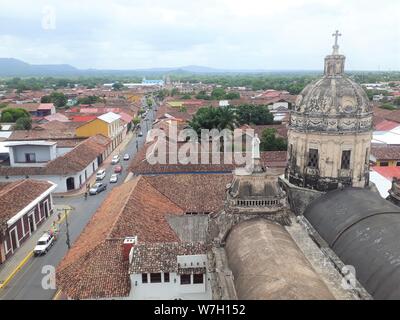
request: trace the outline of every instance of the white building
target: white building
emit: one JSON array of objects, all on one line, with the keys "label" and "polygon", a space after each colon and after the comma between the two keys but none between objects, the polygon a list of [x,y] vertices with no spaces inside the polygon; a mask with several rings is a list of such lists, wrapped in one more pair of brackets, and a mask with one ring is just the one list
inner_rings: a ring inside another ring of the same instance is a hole
[{"label": "white building", "polygon": [[53,192],[62,193],[78,189],[85,185],[87,181],[96,171],[103,161],[109,154],[110,139],[101,135],[96,135],[83,141],[71,150],[61,154],[57,154],[56,142],[46,141],[17,141],[9,142],[4,146],[9,148],[10,156],[10,165],[6,166],[0,166],[0,182],[8,182],[28,178],[39,180],[50,181],[58,186]]},{"label": "white building", "polygon": [[157,299],[166,300],[204,300],[212,298],[211,283],[210,278],[207,272],[207,257],[204,244],[200,243],[160,243],[152,244],[132,245],[129,239],[126,239],[124,244],[129,250],[131,289],[129,298],[135,300]]}]

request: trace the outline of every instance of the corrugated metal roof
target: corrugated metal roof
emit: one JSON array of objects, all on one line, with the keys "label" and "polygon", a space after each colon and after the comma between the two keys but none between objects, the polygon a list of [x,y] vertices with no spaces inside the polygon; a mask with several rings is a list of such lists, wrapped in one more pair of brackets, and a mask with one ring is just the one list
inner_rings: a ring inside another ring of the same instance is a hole
[{"label": "corrugated metal roof", "polygon": [[97,118],[101,120],[102,120],[108,123],[111,123],[121,118],[121,116],[117,114],[112,112],[108,112],[108,113],[102,115]]}]

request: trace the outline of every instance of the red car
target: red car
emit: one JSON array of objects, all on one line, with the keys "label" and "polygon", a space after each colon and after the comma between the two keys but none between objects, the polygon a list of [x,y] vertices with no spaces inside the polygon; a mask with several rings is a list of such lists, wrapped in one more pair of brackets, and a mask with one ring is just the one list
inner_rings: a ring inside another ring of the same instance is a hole
[{"label": "red car", "polygon": [[122,166],[121,165],[117,165],[116,167],[115,165],[114,172],[117,173],[121,173],[122,171]]}]

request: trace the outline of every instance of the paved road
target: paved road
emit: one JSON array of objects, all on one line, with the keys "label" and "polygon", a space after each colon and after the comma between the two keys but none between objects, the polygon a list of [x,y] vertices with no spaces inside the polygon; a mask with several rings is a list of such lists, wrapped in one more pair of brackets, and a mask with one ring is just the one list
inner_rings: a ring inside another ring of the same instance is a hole
[{"label": "paved road", "polygon": [[[42,284],[42,279],[46,274],[42,273],[43,267],[48,265],[56,267],[68,250],[66,243],[66,225],[64,220],[60,228],[60,234],[58,239],[55,244],[46,255],[41,257],[31,258],[10,282],[7,286],[0,291],[0,300],[47,300],[52,299],[56,292],[56,289],[43,289]],[[108,182],[110,177],[113,172],[113,165],[108,166],[106,176],[103,181],[107,183],[107,190],[95,196],[90,196],[85,200],[83,195],[75,198],[54,198],[54,203],[58,205],[70,205],[75,209],[68,215],[70,239],[72,245],[75,241],[106,196],[114,187],[121,184],[127,176],[128,172],[127,168],[134,157],[136,153],[136,140],[134,136],[126,147],[121,153],[121,157],[128,152],[131,156],[131,161],[125,161],[121,160],[120,164],[124,167],[117,184],[109,184]],[[142,120],[141,129],[143,133],[143,137],[137,137],[139,149],[143,144],[146,136],[146,123]],[[153,112],[150,110],[147,118],[149,119],[148,124],[149,130],[153,121]]]}]

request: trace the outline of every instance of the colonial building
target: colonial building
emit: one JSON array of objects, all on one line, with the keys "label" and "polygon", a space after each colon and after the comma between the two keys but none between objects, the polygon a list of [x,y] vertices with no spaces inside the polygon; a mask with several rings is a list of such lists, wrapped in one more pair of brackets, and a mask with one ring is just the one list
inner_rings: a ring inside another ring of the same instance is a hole
[{"label": "colonial building", "polygon": [[52,192],[56,189],[56,185],[50,182],[26,179],[13,182],[4,183],[0,183],[0,264],[12,256],[17,249],[36,231],[37,227],[43,223],[53,212]]},{"label": "colonial building", "polygon": [[99,134],[81,141],[74,148],[58,148],[58,144],[63,141],[36,141],[32,140],[28,141],[13,141],[6,144],[9,148],[10,160],[10,164],[0,166],[0,182],[6,182],[29,178],[46,181],[50,181],[57,185],[55,192],[62,193],[81,188],[96,171],[110,153],[111,140],[103,135]]},{"label": "colonial building", "polygon": [[[355,299],[357,295],[351,290],[346,293],[339,286],[341,279],[340,274],[336,272],[331,264],[327,263],[323,271],[317,267],[319,259],[323,259],[323,255],[316,246],[312,244],[308,246],[298,242],[296,237],[308,237],[307,233],[293,224],[294,216],[287,205],[286,194],[279,184],[278,179],[279,174],[261,165],[260,159],[256,154],[251,171],[241,169],[237,169],[231,183],[227,185],[225,208],[219,212],[211,214],[208,229],[208,242],[213,245],[209,255],[210,272],[213,283],[213,299],[262,299],[266,300],[287,299],[295,300],[316,299],[320,300],[329,299]],[[320,257],[313,261],[309,256]]]},{"label": "colonial building", "polygon": [[369,181],[369,164],[370,146],[372,134],[372,109],[367,96],[361,87],[344,74],[345,56],[338,53],[337,32],[333,53],[325,58],[324,76],[315,82],[308,85],[300,94],[290,115],[290,119],[288,135],[288,163],[285,175],[289,182],[299,186],[325,191],[335,189],[341,186],[365,187]]},{"label": "colonial building", "polygon": [[113,112],[109,112],[102,115],[91,121],[85,123],[79,126],[76,130],[76,137],[90,137],[99,134],[101,134],[111,139],[113,143],[109,146],[113,149],[109,150],[110,151],[114,150],[122,141],[124,128],[123,124],[121,120],[121,116]]},{"label": "colonial building", "polygon": [[[324,77],[305,88],[299,97],[291,116],[288,135],[289,140],[288,161],[285,177],[280,180],[288,196],[288,201],[298,220],[316,243],[330,258],[338,268],[347,268],[374,299],[400,299],[400,267],[398,262],[400,255],[398,244],[400,209],[381,197],[376,187],[369,179],[369,164],[371,149],[371,108],[366,96],[360,87],[343,74],[345,56],[338,54],[337,31],[333,54],[326,57]],[[398,193],[398,184],[394,180],[390,198],[395,204]],[[376,158],[394,158],[381,155],[385,147],[380,147],[375,150]]]}]

